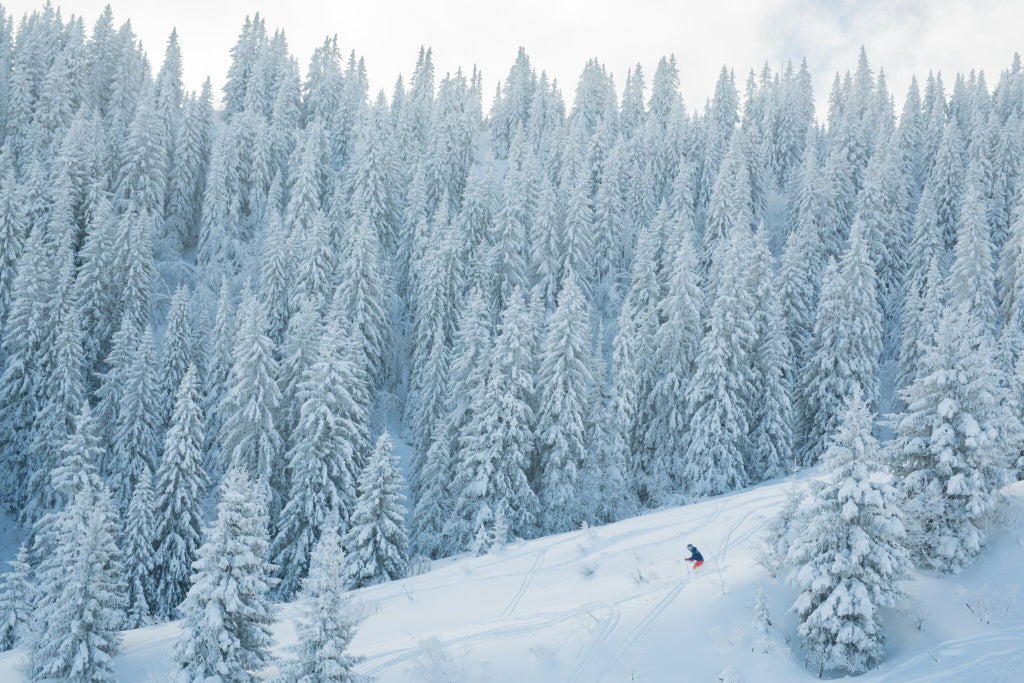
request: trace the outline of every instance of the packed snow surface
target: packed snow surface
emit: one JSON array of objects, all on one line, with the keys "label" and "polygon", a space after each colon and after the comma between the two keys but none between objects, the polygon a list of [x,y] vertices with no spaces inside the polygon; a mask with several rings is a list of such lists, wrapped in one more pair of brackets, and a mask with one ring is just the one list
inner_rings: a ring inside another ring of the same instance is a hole
[{"label": "packed snow surface", "polygon": [[[780,579],[772,579],[757,562],[757,539],[767,520],[782,506],[793,481],[782,480],[744,491],[595,528],[515,544],[489,555],[434,562],[429,571],[407,579],[352,592],[354,604],[367,614],[352,648],[366,659],[359,669],[382,683],[488,681],[494,683],[588,683],[714,681],[728,669],[738,682],[816,680],[815,672],[803,669],[795,618],[787,613],[796,592]],[[1024,597],[1019,594],[1024,562],[1024,528],[1019,511],[1024,498],[1024,483],[1010,488],[1010,531],[993,529],[990,545],[980,560],[957,577],[915,576],[903,605],[883,613],[888,636],[886,664],[858,680],[874,683],[936,683],[948,681],[1019,681],[1024,661]],[[177,622],[127,632],[114,668],[119,681],[165,681],[174,664],[171,655],[180,629]],[[283,605],[275,631],[280,657],[294,640],[298,605]],[[767,594],[773,625],[767,640],[751,624],[759,588]],[[0,681],[24,681],[22,650],[0,655]],[[703,568],[691,573],[684,561],[687,542],[696,544],[707,560]],[[272,667],[263,674],[272,679],[276,672]]]}]

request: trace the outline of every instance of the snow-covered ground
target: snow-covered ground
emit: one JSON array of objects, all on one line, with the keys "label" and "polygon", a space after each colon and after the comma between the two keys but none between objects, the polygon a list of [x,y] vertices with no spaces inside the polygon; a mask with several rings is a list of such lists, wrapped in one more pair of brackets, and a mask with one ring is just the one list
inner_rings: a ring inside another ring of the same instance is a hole
[{"label": "snow-covered ground", "polygon": [[[353,646],[366,660],[360,669],[382,683],[489,681],[496,683],[588,683],[713,681],[729,667],[745,682],[814,681],[814,673],[803,669],[793,617],[786,614],[795,592],[756,563],[756,541],[766,521],[782,505],[792,481],[781,481],[675,509],[664,510],[608,526],[519,543],[492,555],[436,562],[430,571],[408,579],[355,592],[353,597],[368,613]],[[955,578],[915,576],[905,605],[884,615],[889,638],[887,663],[859,680],[872,683],[966,681],[1019,681],[1024,670],[1024,596],[1019,594],[1024,563],[1024,526],[1018,513],[1012,532],[994,528],[989,548],[980,561]],[[167,680],[178,623],[127,632],[115,668],[119,680],[137,682]],[[752,626],[753,607],[760,587],[766,592],[775,626],[766,649]],[[295,605],[283,606],[275,633],[281,656],[294,637]],[[0,654],[0,681],[19,681],[22,652]],[[708,560],[704,567],[691,574],[683,560],[686,542],[696,543]],[[1024,483],[1011,488],[1014,509],[1024,503]]]}]

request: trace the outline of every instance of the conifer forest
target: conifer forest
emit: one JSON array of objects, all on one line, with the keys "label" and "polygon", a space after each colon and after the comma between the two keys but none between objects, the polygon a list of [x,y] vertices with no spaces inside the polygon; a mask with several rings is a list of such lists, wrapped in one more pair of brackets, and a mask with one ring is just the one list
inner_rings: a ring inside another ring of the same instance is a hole
[{"label": "conifer forest", "polygon": [[[369,680],[358,640],[363,590],[565,532],[598,533],[600,527],[784,480],[792,491],[760,535],[787,620],[797,637],[786,651],[810,676],[860,674],[886,662],[886,636],[913,577],[958,575],[983,560],[1024,466],[1024,67],[1014,54],[1000,73],[921,74],[897,93],[866,51],[834,80],[823,109],[806,60],[741,72],[724,65],[706,103],[685,98],[676,57],[618,75],[591,59],[574,83],[558,83],[521,48],[506,75],[437,70],[429,47],[405,46],[412,70],[386,91],[371,92],[365,60],[331,36],[300,62],[284,34],[255,13],[241,25],[223,88],[185,89],[177,32],[162,45],[142,45],[126,16],[77,17],[48,4],[20,18],[0,9],[0,504],[15,542],[0,560],[0,650],[18,652],[17,671],[29,681],[113,681],[126,631],[175,622],[166,677],[179,683],[253,681],[271,674],[296,682]],[[754,623],[769,634],[767,596],[761,592]],[[390,680],[491,680],[465,673],[442,679],[412,674]],[[276,625],[286,614],[295,631],[285,648]]]}]

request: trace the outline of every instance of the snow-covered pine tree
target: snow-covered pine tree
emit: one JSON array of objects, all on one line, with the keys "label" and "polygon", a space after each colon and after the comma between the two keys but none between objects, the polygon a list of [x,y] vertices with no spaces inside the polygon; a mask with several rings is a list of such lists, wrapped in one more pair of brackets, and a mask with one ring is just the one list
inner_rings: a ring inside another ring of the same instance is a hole
[{"label": "snow-covered pine tree", "polygon": [[27,223],[24,204],[21,200],[21,192],[14,173],[13,165],[9,157],[5,160],[3,177],[0,181],[0,322],[5,322],[12,302],[12,296],[18,261],[24,248],[27,235]]},{"label": "snow-covered pine tree", "polygon": [[124,383],[117,405],[117,415],[112,437],[113,445],[107,472],[115,503],[123,516],[127,512],[132,495],[140,480],[153,477],[160,448],[159,433],[159,420],[156,385],[156,367],[152,336],[147,325],[135,338],[137,346],[132,353],[123,378]]},{"label": "snow-covered pine tree", "polygon": [[163,431],[169,426],[174,409],[177,393],[183,377],[189,366],[195,362],[195,342],[192,329],[192,313],[189,292],[186,286],[180,285],[176,291],[171,301],[160,361],[158,380],[160,427]]},{"label": "snow-covered pine tree", "polygon": [[798,390],[800,417],[798,447],[799,461],[806,466],[815,463],[840,425],[846,404],[855,384],[860,386],[869,405],[875,406],[879,399],[878,367],[881,351],[881,317],[875,289],[876,278],[866,238],[858,222],[851,233],[847,249],[840,262],[831,264],[825,273],[812,342]]},{"label": "snow-covered pine tree", "polygon": [[517,290],[503,313],[498,332],[486,361],[486,380],[480,390],[470,397],[470,418],[459,437],[459,449],[453,485],[455,501],[452,515],[447,521],[444,532],[455,550],[464,550],[470,546],[479,528],[491,523],[498,507],[503,507],[513,536],[525,537],[533,533],[537,511],[536,497],[526,475],[533,449],[534,397],[533,355],[530,332],[532,321],[523,292]]},{"label": "snow-covered pine tree", "polygon": [[327,519],[311,556],[309,576],[303,580],[299,599],[304,611],[304,620],[297,625],[298,641],[292,649],[294,659],[284,664],[283,680],[289,683],[356,683],[361,680],[353,670],[362,659],[349,653],[349,646],[356,633],[358,620],[347,596],[343,580],[346,561],[337,515],[332,513]]},{"label": "snow-covered pine tree", "polygon": [[220,447],[221,433],[224,421],[229,378],[233,364],[232,349],[237,332],[237,325],[232,306],[231,296],[226,278],[222,278],[213,328],[209,333],[208,352],[203,372],[202,414],[205,418],[204,464],[211,482],[216,484],[228,466]]},{"label": "snow-covered pine tree", "polygon": [[801,591],[792,609],[801,621],[798,631],[802,637],[806,659],[814,665],[820,677],[824,671],[840,670],[858,674],[876,666],[884,655],[884,636],[877,609],[893,606],[902,594],[899,582],[907,577],[911,568],[910,557],[904,543],[905,530],[896,492],[891,485],[872,478],[881,469],[880,446],[871,434],[873,426],[872,412],[856,386],[839,430],[833,436],[823,458],[831,479],[814,496],[803,527],[788,553],[788,561],[796,566],[788,579]]},{"label": "snow-covered pine tree", "polygon": [[175,648],[175,660],[178,666],[176,681],[186,683],[216,679],[239,682],[256,680],[254,675],[270,660],[271,630],[274,614],[268,595],[274,583],[270,575],[272,567],[267,561],[267,518],[265,496],[249,479],[244,467],[233,467],[224,476],[216,517],[200,550],[192,585],[180,609],[184,616],[181,636]]},{"label": "snow-covered pine tree", "polygon": [[743,254],[751,242],[749,234],[744,225],[719,245],[713,268],[717,275],[717,287],[696,360],[696,371],[689,383],[687,409],[691,421],[682,472],[685,493],[696,497],[714,495],[740,487],[748,480],[745,465],[747,458],[749,419],[746,402],[753,392],[750,351],[756,338],[753,297],[748,289],[744,271]]},{"label": "snow-covered pine tree", "polygon": [[389,345],[392,338],[391,319],[388,313],[391,308],[391,293],[381,264],[380,243],[373,225],[369,224],[369,213],[357,202],[352,208],[352,217],[349,229],[345,231],[340,250],[338,266],[340,277],[334,296],[334,305],[344,311],[352,326],[352,333],[358,337],[366,355],[368,372],[373,385],[382,380],[385,374],[385,362],[389,355]]},{"label": "snow-covered pine tree", "polygon": [[792,413],[793,351],[781,307],[773,290],[769,288],[762,304],[764,316],[753,360],[759,380],[752,408],[748,472],[753,481],[760,481],[777,476],[787,471],[792,464]]},{"label": "snow-covered pine tree", "polygon": [[343,529],[347,529],[356,505],[359,464],[364,456],[360,452],[368,431],[366,411],[352,393],[355,374],[352,364],[359,361],[346,356],[338,341],[339,329],[329,327],[322,335],[317,356],[304,375],[298,396],[302,405],[298,424],[292,435],[292,444],[286,455],[289,487],[271,548],[271,554],[278,569],[278,595],[288,599],[298,590],[301,578],[306,575],[313,549],[327,519],[333,514],[338,516]]},{"label": "snow-covered pine tree", "polygon": [[187,593],[190,581],[192,563],[196,560],[203,530],[202,500],[208,485],[202,457],[203,435],[198,382],[195,366],[189,366],[179,386],[169,428],[164,439],[163,454],[156,474],[154,555],[155,601],[152,607],[157,616],[167,618],[177,617],[177,608]]},{"label": "snow-covered pine tree", "polygon": [[535,431],[540,458],[538,497],[541,512],[540,525],[543,533],[556,533],[576,528],[583,519],[577,501],[579,474],[586,456],[585,416],[588,387],[592,380],[589,367],[589,325],[585,300],[573,271],[569,268],[563,281],[557,307],[549,320],[541,350],[538,383],[538,413]]},{"label": "snow-covered pine tree", "polygon": [[10,569],[0,576],[0,652],[10,650],[18,644],[26,633],[31,621],[33,608],[32,603],[32,568],[29,562],[29,552],[28,547],[24,542],[19,548],[16,559],[9,561]]},{"label": "snow-covered pine tree", "polygon": [[580,476],[580,505],[585,523],[593,525],[611,523],[627,517],[635,512],[637,502],[627,470],[626,460],[627,454],[620,422],[616,418],[616,408],[606,360],[604,334],[603,328],[599,327],[596,342],[591,352],[590,364],[593,381],[590,388],[586,415],[587,453]]},{"label": "snow-covered pine tree", "polygon": [[154,545],[157,540],[154,513],[154,497],[149,475],[144,475],[135,485],[124,521],[120,545],[123,553],[124,579],[127,589],[127,610],[124,626],[128,628],[137,628],[149,624],[156,599],[154,579]]},{"label": "snow-covered pine tree", "polygon": [[223,420],[220,432],[220,448],[224,462],[231,466],[244,468],[254,485],[269,487],[270,494],[269,511],[271,519],[280,508],[279,503],[282,492],[283,465],[280,461],[283,445],[277,426],[281,397],[277,381],[278,367],[272,342],[265,334],[265,320],[262,309],[255,298],[247,292],[240,305],[238,330],[232,350],[233,361],[224,396],[218,410]]},{"label": "snow-covered pine tree", "polygon": [[669,493],[683,487],[682,469],[689,428],[685,405],[688,386],[693,373],[701,336],[702,294],[699,288],[692,234],[687,231],[680,237],[671,265],[667,292],[658,304],[660,316],[664,321],[656,332],[653,363],[656,380],[647,402],[650,407],[644,412],[652,417],[645,427],[646,450],[637,455],[641,461],[636,468],[637,485],[642,501],[653,507],[663,503]]},{"label": "snow-covered pine tree", "polygon": [[35,596],[31,631],[27,638],[31,680],[113,681],[112,660],[119,648],[126,599],[121,557],[116,541],[118,523],[110,495],[102,485],[96,482],[79,491],[64,510],[57,514],[51,529],[54,544],[53,551],[36,569],[33,590]]},{"label": "snow-covered pine tree", "polygon": [[347,552],[343,577],[347,588],[356,588],[402,578],[407,573],[408,561],[407,550],[408,542],[404,524],[406,510],[402,502],[402,479],[390,436],[385,432],[378,438],[373,452],[359,479],[359,497],[343,542]]},{"label": "snow-covered pine tree", "polygon": [[1006,481],[1007,469],[1020,450],[1024,433],[1018,416],[1012,411],[1005,373],[995,363],[992,340],[973,311],[963,306],[947,305],[933,340],[918,363],[916,378],[900,393],[907,408],[893,419],[895,438],[889,446],[889,456],[899,476],[909,530],[908,544],[918,565],[941,572],[956,572],[970,562],[980,551],[986,540],[985,520],[993,511],[999,487]]},{"label": "snow-covered pine tree", "polygon": [[940,265],[946,273],[953,257],[953,252],[960,229],[960,215],[964,194],[965,176],[963,143],[957,121],[951,119],[946,123],[937,151],[935,155],[926,187],[935,204],[936,220],[942,253]]},{"label": "snow-covered pine tree", "polygon": [[973,162],[968,172],[965,195],[962,200],[958,234],[953,252],[954,259],[951,267],[947,284],[951,305],[958,307],[962,306],[972,311],[983,329],[992,335],[996,326],[996,298],[991,238],[991,230],[986,213],[987,200],[982,194],[980,167]]}]

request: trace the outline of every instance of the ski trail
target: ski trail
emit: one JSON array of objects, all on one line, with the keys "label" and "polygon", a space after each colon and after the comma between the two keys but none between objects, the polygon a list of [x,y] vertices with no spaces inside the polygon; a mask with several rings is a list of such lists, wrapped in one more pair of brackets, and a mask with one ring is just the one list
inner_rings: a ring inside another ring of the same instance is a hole
[{"label": "ski trail", "polygon": [[572,674],[567,683],[575,683],[585,679],[581,678],[600,653],[603,647],[617,628],[621,621],[621,612],[618,607],[611,605],[609,614],[600,622],[600,628],[596,631],[588,644],[580,651]]},{"label": "ski trail", "polygon": [[[477,644],[481,642],[501,638],[529,634],[577,619],[605,606],[607,604],[591,602],[575,609],[564,612],[541,613],[505,622],[497,622],[495,626],[482,631],[470,630],[476,627],[472,624],[457,630],[463,630],[462,635],[446,636],[443,632],[422,634],[422,638],[416,638],[417,643],[422,639],[433,636],[437,638],[446,648]],[[376,674],[419,655],[419,650],[418,646],[389,650],[376,655],[365,656],[361,666],[368,667],[361,673]]]},{"label": "ski trail", "polygon": [[669,591],[627,635],[623,642],[614,652],[609,662],[604,668],[603,672],[593,681],[597,683],[604,681],[628,650],[644,635],[648,632],[658,618],[678,596],[684,588],[692,579],[692,574],[676,583]]},{"label": "ski trail", "polygon": [[541,566],[546,555],[548,549],[546,548],[539,553],[537,558],[525,575],[517,591],[498,618],[504,618],[512,614],[527,591],[532,580]]}]

